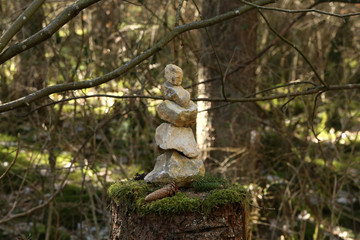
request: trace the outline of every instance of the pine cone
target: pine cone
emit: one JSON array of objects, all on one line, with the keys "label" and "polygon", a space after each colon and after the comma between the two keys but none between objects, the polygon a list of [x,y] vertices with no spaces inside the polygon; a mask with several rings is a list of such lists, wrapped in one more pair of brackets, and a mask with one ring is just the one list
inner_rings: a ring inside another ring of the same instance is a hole
[{"label": "pine cone", "polygon": [[174,182],[173,182],[169,184],[160,189],[157,190],[151,193],[145,197],[145,201],[149,202],[152,201],[170,196],[171,196],[175,195],[178,191],[178,187],[176,183]]}]

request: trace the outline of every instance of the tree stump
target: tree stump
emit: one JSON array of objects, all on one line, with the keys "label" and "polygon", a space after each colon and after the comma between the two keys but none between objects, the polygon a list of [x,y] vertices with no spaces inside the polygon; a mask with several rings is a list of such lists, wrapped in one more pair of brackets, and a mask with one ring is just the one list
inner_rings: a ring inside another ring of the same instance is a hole
[{"label": "tree stump", "polygon": [[[188,190],[184,190],[173,197],[169,197],[149,203],[143,201],[144,195],[138,192],[132,192],[129,188],[124,191],[113,188],[109,188],[109,193],[112,199],[111,206],[111,214],[112,222],[110,239],[113,240],[152,240],[199,239],[214,240],[229,239],[244,240],[248,240],[248,222],[246,204],[246,200],[239,198],[245,196],[231,189],[222,189],[199,195]],[[131,199],[129,202],[124,198]]]}]

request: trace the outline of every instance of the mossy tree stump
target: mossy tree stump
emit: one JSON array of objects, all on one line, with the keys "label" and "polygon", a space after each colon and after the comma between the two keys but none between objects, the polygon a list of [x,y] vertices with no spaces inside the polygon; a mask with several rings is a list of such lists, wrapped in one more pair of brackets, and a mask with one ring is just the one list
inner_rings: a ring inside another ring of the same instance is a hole
[{"label": "mossy tree stump", "polygon": [[196,193],[192,190],[186,189],[181,189],[175,196],[165,198],[151,202],[145,202],[145,196],[149,193],[156,189],[150,185],[142,181],[132,181],[124,183],[116,183],[109,188],[109,194],[112,199],[111,208],[112,226],[110,239],[115,240],[146,239],[166,240],[181,239],[207,239],[212,240],[227,239],[248,240],[248,227],[246,194],[243,188],[237,185],[230,186],[224,189],[219,189],[204,193]]}]

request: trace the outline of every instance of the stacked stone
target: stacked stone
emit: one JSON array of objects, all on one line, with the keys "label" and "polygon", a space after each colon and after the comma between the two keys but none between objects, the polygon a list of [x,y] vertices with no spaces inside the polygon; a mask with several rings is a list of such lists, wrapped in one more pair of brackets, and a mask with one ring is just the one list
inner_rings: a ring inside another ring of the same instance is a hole
[{"label": "stacked stone", "polygon": [[168,183],[174,181],[180,186],[185,186],[189,185],[194,176],[204,175],[205,171],[204,165],[202,160],[197,158],[199,154],[199,150],[192,130],[190,126],[196,123],[197,110],[197,106],[194,102],[190,100],[190,93],[181,86],[183,74],[182,69],[175,65],[170,64],[165,67],[165,82],[162,86],[161,90],[165,100],[157,107],[157,111],[161,119],[169,123],[163,123],[156,128],[155,141],[158,146],[166,152],[157,157],[155,167],[145,178],[145,182],[160,183]]}]

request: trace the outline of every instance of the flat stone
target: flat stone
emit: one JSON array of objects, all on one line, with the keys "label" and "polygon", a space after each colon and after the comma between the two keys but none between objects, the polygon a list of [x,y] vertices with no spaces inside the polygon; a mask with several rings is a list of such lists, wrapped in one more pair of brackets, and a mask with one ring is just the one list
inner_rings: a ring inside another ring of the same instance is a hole
[{"label": "flat stone", "polygon": [[168,151],[161,155],[157,157],[155,166],[153,170],[148,174],[146,176],[144,180],[147,182],[156,183],[168,183],[174,181],[180,186],[187,186],[191,185],[191,180],[196,176],[203,176],[205,173],[204,162],[200,159],[190,159],[181,154],[176,151]]},{"label": "flat stone", "polygon": [[165,68],[165,79],[171,83],[172,84],[177,86],[181,85],[182,82],[183,72],[181,68],[173,64],[168,64]]},{"label": "flat stone", "polygon": [[188,106],[186,108],[182,107],[174,102],[172,101],[166,100],[157,106],[157,111],[161,119],[165,121],[169,122],[179,127],[185,127],[190,126],[196,123],[197,111],[197,105],[192,101],[190,101]]},{"label": "flat stone", "polygon": [[194,137],[192,129],[187,127],[177,127],[167,123],[163,123],[156,128],[155,139],[156,143],[161,149],[168,150],[173,149],[178,151],[182,153],[186,156],[190,158],[196,158],[199,154],[199,149]]},{"label": "flat stone", "polygon": [[185,107],[189,105],[190,99],[190,93],[181,86],[175,86],[170,83],[171,82],[166,81],[162,86],[161,90],[163,95],[166,100],[170,100],[173,101],[179,105],[183,107]]}]

